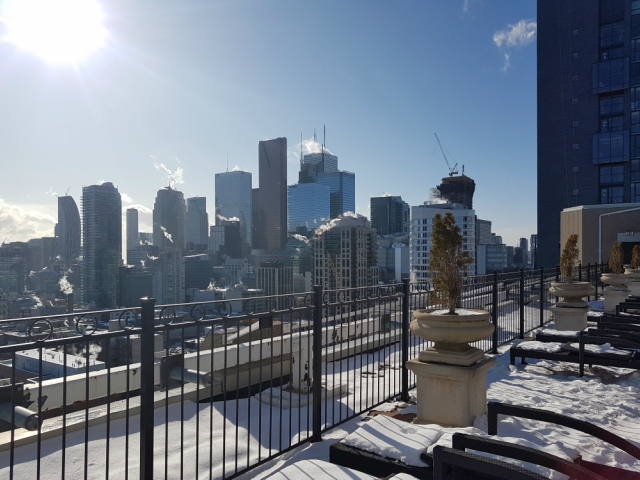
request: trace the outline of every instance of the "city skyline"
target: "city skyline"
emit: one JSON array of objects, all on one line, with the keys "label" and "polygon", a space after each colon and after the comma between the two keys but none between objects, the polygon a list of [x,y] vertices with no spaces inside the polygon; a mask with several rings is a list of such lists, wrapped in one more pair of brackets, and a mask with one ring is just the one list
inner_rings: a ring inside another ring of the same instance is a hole
[{"label": "city skyline", "polygon": [[[215,197],[213,176],[230,165],[258,175],[257,141],[285,136],[288,140],[288,186],[297,182],[301,131],[305,153],[311,153],[314,128],[319,144],[325,139],[321,128],[326,125],[326,147],[341,158],[341,168],[357,173],[356,212],[368,216],[369,198],[388,193],[402,197],[412,206],[421,205],[448,170],[432,133],[437,132],[452,163],[460,163],[477,184],[474,207],[511,245],[535,232],[535,4],[493,6],[474,1],[403,5],[368,4],[362,17],[364,3],[304,5],[279,0],[268,6],[246,2],[212,5],[194,0],[176,8],[168,2],[102,5],[108,34],[99,50],[70,66],[53,64],[9,42],[0,42],[0,57],[7,67],[0,96],[12,113],[3,124],[7,137],[2,149],[7,168],[0,180],[0,215],[4,214],[0,232],[3,240],[14,241],[53,235],[57,201],[49,195],[66,191],[78,201],[82,186],[109,180],[122,192],[123,209],[140,206],[140,231],[150,231],[152,202],[157,190],[167,185],[165,166],[174,176],[179,170],[182,177],[176,185],[187,197]],[[317,67],[298,66],[298,59],[311,57],[330,72],[329,76],[297,74]],[[316,25],[329,25],[332,34],[318,38],[303,34]],[[17,182],[24,164],[39,172],[27,181]],[[452,40],[440,49],[429,48],[446,36]],[[268,13],[271,26],[261,24]]]}]

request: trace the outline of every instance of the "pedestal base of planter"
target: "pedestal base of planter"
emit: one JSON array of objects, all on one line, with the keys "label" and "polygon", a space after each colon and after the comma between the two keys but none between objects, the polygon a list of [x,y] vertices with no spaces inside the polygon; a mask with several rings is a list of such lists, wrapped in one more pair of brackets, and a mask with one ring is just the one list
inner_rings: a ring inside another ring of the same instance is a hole
[{"label": "pedestal base of planter", "polygon": [[417,377],[417,417],[415,423],[425,424],[434,423],[448,427],[464,427],[471,426],[476,416],[486,413],[486,372],[496,364],[496,359],[486,356],[478,362],[467,367],[437,363],[424,362],[414,359],[407,362],[406,367],[415,373]]},{"label": "pedestal base of planter", "polygon": [[627,285],[627,286],[629,290],[629,295],[640,296],[640,280],[635,280],[631,282],[630,281]]},{"label": "pedestal base of planter", "polygon": [[630,293],[630,292],[627,288],[623,287],[623,289],[619,287],[607,286],[602,292],[604,299],[604,311],[609,312],[615,312],[616,306],[625,300]]},{"label": "pedestal base of planter", "polygon": [[418,358],[422,362],[436,363],[461,366],[470,366],[480,360],[484,357],[484,351],[478,348],[463,344],[460,349],[447,349],[430,347],[420,352]]},{"label": "pedestal base of planter", "polygon": [[581,331],[587,327],[587,314],[590,310],[589,306],[578,308],[557,306],[555,305],[550,307],[550,309],[554,316],[555,328],[556,330],[565,331]]}]

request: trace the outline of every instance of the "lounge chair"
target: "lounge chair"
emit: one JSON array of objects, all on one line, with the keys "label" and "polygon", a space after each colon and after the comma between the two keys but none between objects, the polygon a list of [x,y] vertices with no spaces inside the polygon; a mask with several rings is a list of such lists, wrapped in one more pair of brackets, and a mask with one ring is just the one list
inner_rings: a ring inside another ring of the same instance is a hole
[{"label": "lounge chair", "polygon": [[[515,365],[517,357],[521,359],[521,363],[525,364],[527,358],[557,361],[579,364],[580,370],[580,376],[584,376],[584,364],[636,369],[640,369],[640,357],[637,352],[640,348],[640,342],[634,341],[627,338],[630,334],[625,334],[623,339],[616,331],[616,335],[606,336],[605,334],[599,335],[594,334],[582,335],[578,337],[579,342],[577,348],[573,347],[571,343],[562,343],[524,342],[510,348],[510,365]],[[613,347],[608,354],[595,352],[587,345],[606,345]],[[623,351],[619,349],[629,349]]]},{"label": "lounge chair", "polygon": [[[580,431],[604,441],[622,450],[640,461],[640,447],[621,437],[605,429],[588,422],[545,410],[496,402],[488,402],[488,435],[498,435],[498,415],[505,415],[551,423]],[[583,460],[580,460],[580,465],[605,478],[613,480],[640,480],[640,472],[635,472]]]},{"label": "lounge chair", "polygon": [[[548,478],[539,473],[493,458],[480,455],[469,456],[467,449],[537,465],[566,474],[571,478],[576,478],[584,480],[606,480],[602,476],[578,464],[536,449],[488,438],[458,433],[452,436],[452,449],[440,446],[434,447],[434,480],[439,478],[464,479],[498,479],[513,480],[517,478]],[[467,453],[467,455],[457,456],[450,450]],[[450,458],[441,459],[443,450]]]}]

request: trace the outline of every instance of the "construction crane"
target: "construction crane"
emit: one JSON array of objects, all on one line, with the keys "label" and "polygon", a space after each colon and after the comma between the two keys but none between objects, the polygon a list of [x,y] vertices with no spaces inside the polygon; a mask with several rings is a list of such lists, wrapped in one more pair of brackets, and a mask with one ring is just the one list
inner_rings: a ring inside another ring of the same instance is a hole
[{"label": "construction crane", "polygon": [[341,289],[342,287],[340,279],[335,265],[331,256],[328,251],[325,250],[325,253],[328,259],[336,284],[336,288]]},{"label": "construction crane", "polygon": [[454,175],[458,174],[458,172],[456,168],[458,164],[456,163],[452,169],[446,155],[443,147],[436,133],[434,133],[436,139],[440,148],[449,170],[449,176],[451,177]]}]

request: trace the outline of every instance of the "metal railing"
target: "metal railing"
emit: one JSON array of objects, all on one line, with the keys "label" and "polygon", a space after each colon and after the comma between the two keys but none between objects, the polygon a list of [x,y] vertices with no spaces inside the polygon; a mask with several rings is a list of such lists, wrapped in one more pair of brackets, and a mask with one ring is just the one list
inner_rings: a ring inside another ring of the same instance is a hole
[{"label": "metal railing", "polygon": [[[428,344],[410,333],[411,311],[431,307],[432,290],[428,284],[404,283],[326,291],[318,286],[308,293],[256,298],[157,306],[153,299],[141,299],[142,307],[0,321],[5,344],[0,345],[0,478],[42,477],[61,478],[232,478],[306,442],[320,441],[322,433],[380,404],[393,399],[407,401],[416,377],[403,366]],[[461,307],[488,310],[496,327],[494,335],[476,344],[485,351],[495,353],[498,347],[550,321],[549,307],[556,301],[547,293],[551,282],[560,279],[557,268],[465,277]],[[578,270],[578,279],[596,281],[600,267],[590,266]]]}]

